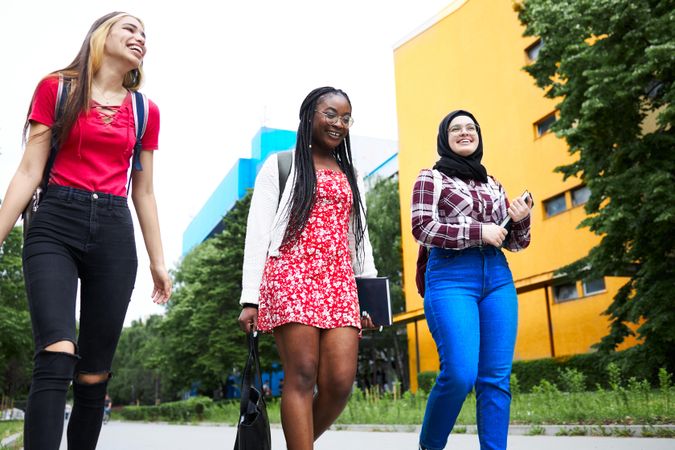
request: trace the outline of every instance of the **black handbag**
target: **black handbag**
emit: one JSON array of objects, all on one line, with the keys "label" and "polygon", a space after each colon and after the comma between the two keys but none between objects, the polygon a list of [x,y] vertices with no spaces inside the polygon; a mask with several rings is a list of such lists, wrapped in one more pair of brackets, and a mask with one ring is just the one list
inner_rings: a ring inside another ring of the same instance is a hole
[{"label": "black handbag", "polygon": [[271,450],[271,440],[270,427],[261,387],[262,383],[258,351],[258,342],[257,331],[247,334],[249,350],[247,361],[242,375],[241,392],[240,413],[234,450]]},{"label": "black handbag", "polygon": [[[24,239],[26,238],[33,216],[37,212],[39,205],[46,190],[50,175],[51,170],[58,150],[58,138],[53,133],[50,145],[50,153],[43,172],[43,176],[39,185],[34,192],[28,204],[22,213],[23,225],[23,231]],[[70,86],[70,82],[64,80],[63,74],[59,74],[59,82],[57,90],[57,96],[55,104],[55,121],[59,118],[63,112],[67,99]]]}]

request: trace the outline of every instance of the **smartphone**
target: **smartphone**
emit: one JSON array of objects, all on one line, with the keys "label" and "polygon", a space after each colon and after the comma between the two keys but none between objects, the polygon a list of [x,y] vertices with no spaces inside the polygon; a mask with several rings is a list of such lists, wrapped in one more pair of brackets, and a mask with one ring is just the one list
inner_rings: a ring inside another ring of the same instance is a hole
[{"label": "smartphone", "polygon": [[[528,199],[531,201],[531,208],[534,207],[534,203],[533,198],[530,192],[526,189],[521,195],[520,198],[527,203]],[[511,221],[511,217],[507,215],[507,216],[500,225],[501,227],[506,228],[507,226]]]}]

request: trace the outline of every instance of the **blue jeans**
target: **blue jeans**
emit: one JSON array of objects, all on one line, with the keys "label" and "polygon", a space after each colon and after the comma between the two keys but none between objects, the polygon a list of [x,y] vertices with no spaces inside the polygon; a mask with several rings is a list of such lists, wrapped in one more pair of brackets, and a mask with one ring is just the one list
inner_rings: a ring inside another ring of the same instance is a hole
[{"label": "blue jeans", "polygon": [[427,322],[438,349],[440,364],[440,372],[430,393],[420,436],[421,447],[431,450],[443,449],[466,397],[475,386],[477,401],[477,425],[481,450],[506,449],[511,396],[509,383],[517,329],[517,297],[511,273],[503,253],[495,247],[480,247],[458,251],[433,248],[430,253],[426,273],[426,291],[424,305]]}]

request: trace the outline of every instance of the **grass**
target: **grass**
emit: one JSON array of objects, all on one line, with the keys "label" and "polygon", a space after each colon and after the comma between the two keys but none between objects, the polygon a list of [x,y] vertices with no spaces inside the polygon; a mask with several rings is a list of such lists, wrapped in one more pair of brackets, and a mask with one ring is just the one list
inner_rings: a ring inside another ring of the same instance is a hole
[{"label": "grass", "polygon": [[531,436],[544,435],[546,432],[545,428],[539,425],[534,425],[527,431],[526,436]]},{"label": "grass", "polygon": [[[658,424],[674,424],[673,413],[670,398],[672,394],[657,390],[642,392],[604,390],[569,393],[550,389],[533,393],[513,395],[511,411],[511,423],[527,425],[556,424],[565,425],[572,424],[594,426],[601,426],[596,430],[589,429],[585,432],[603,436],[601,425],[614,424],[630,425],[635,424],[653,425]],[[428,395],[420,391],[417,396],[407,392],[396,398],[389,394],[355,391],[345,409],[335,424],[386,424],[419,425],[422,421]],[[239,403],[235,400],[216,404],[205,412],[204,419],[208,421],[237,424]],[[476,423],[476,395],[470,394],[466,400],[457,421],[458,426],[472,425]],[[267,411],[271,423],[280,423],[280,403],[278,399],[267,402]],[[582,427],[566,429],[567,435],[580,435]]]},{"label": "grass", "polygon": [[[0,421],[0,440],[4,439],[18,432],[22,432],[23,428],[23,421],[18,421],[14,420],[12,421]],[[10,446],[6,446],[0,445],[0,450],[20,449],[23,445],[23,441],[21,437],[19,439],[13,442]]]},{"label": "grass", "polygon": [[17,421],[0,421],[0,439],[4,439],[14,434],[23,430],[23,421]]},{"label": "grass", "polygon": [[[617,435],[618,431],[602,428],[606,424],[640,425],[674,424],[672,400],[675,395],[671,374],[662,369],[659,375],[659,387],[655,389],[646,381],[639,381],[633,378],[623,381],[619,369],[611,363],[608,367],[609,388],[605,389],[597,386],[595,391],[586,391],[583,374],[571,369],[562,374],[564,391],[559,389],[556,385],[544,379],[528,393],[519,393],[517,378],[512,380],[511,424],[533,425],[531,432],[536,432],[543,424],[560,425],[579,425],[559,431],[567,435],[588,434],[598,436]],[[423,418],[428,396],[420,389],[416,395],[409,392],[401,394],[396,388],[393,393],[381,393],[377,390],[369,391],[356,390],[352,395],[344,411],[336,421],[336,425],[354,424],[419,425]],[[121,415],[130,420],[181,420],[190,422],[204,420],[232,424],[237,424],[239,402],[231,400],[215,403],[204,397],[156,407],[136,407],[140,414],[136,417],[126,414]],[[458,427],[476,424],[476,397],[471,393],[466,400],[456,422]],[[267,411],[271,423],[280,423],[280,403],[277,398],[267,402]],[[189,413],[164,417],[163,408],[167,411],[184,409],[191,404],[202,405],[202,410],[197,415]],[[656,427],[646,428],[648,434],[656,436],[672,436],[672,431]],[[633,433],[627,429],[619,433]]]}]

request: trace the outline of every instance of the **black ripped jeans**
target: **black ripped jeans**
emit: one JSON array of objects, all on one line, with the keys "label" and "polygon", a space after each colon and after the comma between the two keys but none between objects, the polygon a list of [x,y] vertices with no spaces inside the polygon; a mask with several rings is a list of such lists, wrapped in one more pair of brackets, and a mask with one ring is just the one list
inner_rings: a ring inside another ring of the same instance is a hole
[{"label": "black ripped jeans", "polygon": [[[25,419],[24,442],[26,450],[58,450],[62,436],[65,404],[68,387],[77,374],[110,374],[113,357],[120,335],[137,272],[137,260],[132,219],[126,198],[105,194],[88,192],[68,187],[50,185],[28,231],[23,250],[23,266],[36,350],[35,363]],[[95,449],[101,425],[107,381],[96,384],[86,384],[75,381],[73,410],[68,425],[68,450]],[[76,355],[45,350],[50,345],[60,341],[72,341],[76,346]],[[80,282],[80,306],[79,337],[76,328],[76,302],[78,278]]]}]

